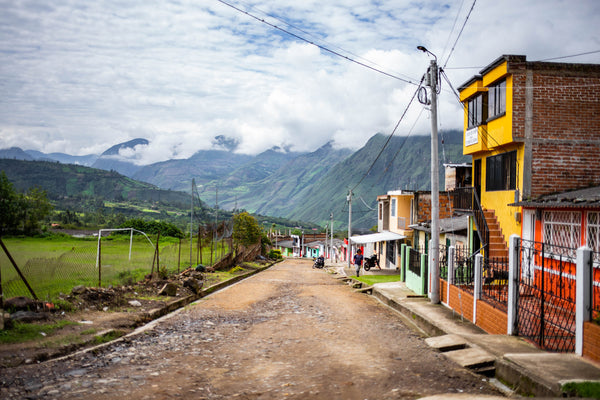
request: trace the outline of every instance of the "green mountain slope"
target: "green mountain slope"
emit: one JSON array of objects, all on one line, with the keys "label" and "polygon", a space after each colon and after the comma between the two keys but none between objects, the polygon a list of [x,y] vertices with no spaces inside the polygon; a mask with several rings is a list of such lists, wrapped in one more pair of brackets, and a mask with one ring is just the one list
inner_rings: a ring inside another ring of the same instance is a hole
[{"label": "green mountain slope", "polygon": [[57,162],[33,161],[27,161],[0,159],[0,171],[4,171],[15,188],[19,190],[25,190],[33,186],[37,186],[45,190],[51,200],[63,200],[67,198],[96,197],[109,201],[116,201],[131,200],[170,203],[185,205],[189,208],[190,196],[184,193],[160,189],[153,185],[137,181],[115,172],[70,164],[61,164]]},{"label": "green mountain slope", "polygon": [[[233,208],[236,204],[239,208],[265,215],[285,217],[287,211],[297,204],[297,200],[316,182],[330,170],[335,165],[350,155],[351,151],[347,149],[334,149],[330,142],[314,152],[297,155],[292,158],[288,158],[288,162],[266,175],[262,179],[254,181],[249,180],[241,181],[238,185],[230,186],[229,198],[226,193],[221,196],[221,186],[219,186],[219,196],[223,197],[222,203],[224,208]],[[239,176],[244,176],[240,172]]]},{"label": "green mountain slope", "polygon": [[[353,227],[369,228],[377,223],[376,204],[376,197],[391,190],[430,190],[430,140],[429,136],[393,137],[379,158],[368,172],[388,137],[378,133],[370,139],[364,147],[342,162],[332,168],[308,190],[295,200],[289,209],[281,209],[282,214],[288,218],[308,221],[324,225],[329,221],[330,212],[333,212],[336,223],[335,229],[347,227],[348,215],[347,197],[349,189],[353,188],[353,208],[352,223]],[[462,156],[462,135],[460,131],[444,132],[444,143],[439,143],[440,190],[444,185],[444,172],[443,163],[469,161],[469,157]]]}]

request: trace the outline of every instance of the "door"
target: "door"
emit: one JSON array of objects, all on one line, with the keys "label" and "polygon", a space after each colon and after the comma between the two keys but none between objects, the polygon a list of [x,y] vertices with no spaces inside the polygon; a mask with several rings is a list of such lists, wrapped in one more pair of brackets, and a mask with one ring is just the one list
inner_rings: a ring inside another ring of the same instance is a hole
[{"label": "door", "polygon": [[523,222],[522,229],[522,244],[523,248],[522,255],[522,260],[521,275],[522,279],[533,279],[535,270],[534,268],[533,245],[535,238],[535,225],[536,221],[535,214],[535,210],[529,209],[523,209],[523,213],[522,218]]},{"label": "door", "polygon": [[474,160],[474,168],[473,185],[477,194],[478,198],[481,202],[481,159],[478,159]]}]

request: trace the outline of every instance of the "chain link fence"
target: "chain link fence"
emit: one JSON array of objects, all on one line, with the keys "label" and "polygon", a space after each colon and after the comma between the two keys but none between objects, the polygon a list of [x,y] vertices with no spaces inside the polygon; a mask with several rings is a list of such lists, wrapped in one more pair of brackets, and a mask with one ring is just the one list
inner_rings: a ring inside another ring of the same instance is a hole
[{"label": "chain link fence", "polygon": [[[137,237],[130,241],[129,236],[115,235],[115,237],[103,237],[99,244],[97,240],[89,240],[67,239],[58,244],[39,240],[25,240],[16,241],[4,239],[10,257],[0,248],[0,284],[3,299],[21,296],[47,301],[57,298],[62,293],[70,293],[73,287],[80,285],[91,287],[103,286],[131,285],[152,273],[165,276],[199,264],[212,265],[229,252],[232,246],[228,240],[222,240],[213,245],[211,241],[201,242],[202,248],[195,237],[190,244],[190,240],[161,239],[156,252],[156,238],[149,239]],[[16,263],[15,267],[10,258]],[[22,244],[29,241],[29,245]]]}]

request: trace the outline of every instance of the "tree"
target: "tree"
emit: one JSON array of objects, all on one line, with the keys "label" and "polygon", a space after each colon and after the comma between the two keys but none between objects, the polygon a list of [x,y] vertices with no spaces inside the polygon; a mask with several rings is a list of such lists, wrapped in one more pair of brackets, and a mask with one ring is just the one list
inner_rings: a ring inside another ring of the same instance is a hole
[{"label": "tree", "polygon": [[246,212],[242,212],[233,216],[233,238],[235,246],[240,245],[247,246],[259,243],[261,241],[262,233],[262,229],[255,218]]},{"label": "tree", "polygon": [[14,189],[12,184],[8,179],[4,171],[0,171],[0,234],[13,229],[16,225],[18,220],[18,213],[17,194]]},{"label": "tree", "polygon": [[40,227],[41,221],[49,215],[53,208],[52,204],[48,200],[46,192],[38,188],[31,188],[24,194],[18,194],[4,172],[0,172],[0,234],[8,232],[17,232],[20,230],[27,234],[35,233]]},{"label": "tree", "polygon": [[23,232],[31,234],[39,230],[41,222],[52,212],[53,208],[52,204],[48,200],[46,191],[42,190],[39,188],[30,188],[27,193],[21,196],[22,209],[24,210],[24,214],[22,218],[23,224]]}]

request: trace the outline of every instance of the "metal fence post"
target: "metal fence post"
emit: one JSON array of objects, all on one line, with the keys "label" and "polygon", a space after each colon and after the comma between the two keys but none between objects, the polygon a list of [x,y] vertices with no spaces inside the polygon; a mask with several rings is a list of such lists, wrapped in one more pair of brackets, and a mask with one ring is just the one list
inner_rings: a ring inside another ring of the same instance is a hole
[{"label": "metal fence post", "polygon": [[474,283],[473,294],[474,298],[473,303],[473,323],[477,323],[477,301],[481,299],[482,287],[482,276],[483,256],[480,254],[475,255],[474,278]]},{"label": "metal fence post", "polygon": [[456,250],[454,246],[450,246],[448,250],[448,268],[447,275],[447,304],[450,305],[450,286],[454,285],[455,255]]},{"label": "metal fence post", "polygon": [[518,284],[520,279],[519,274],[520,236],[514,234],[509,237],[509,275],[508,288],[507,311],[507,335],[517,335],[518,333],[517,321],[518,313],[518,295],[519,288]]},{"label": "metal fence post", "polygon": [[405,272],[406,270],[406,259],[407,245],[408,244],[404,243],[401,246],[401,254],[400,259],[401,257],[400,264],[400,281],[405,282],[406,280]]},{"label": "metal fence post", "polygon": [[590,321],[590,295],[593,283],[590,279],[592,266],[592,251],[588,246],[583,246],[577,249],[576,256],[576,318],[575,341],[575,353],[579,355],[583,355],[584,322]]}]

